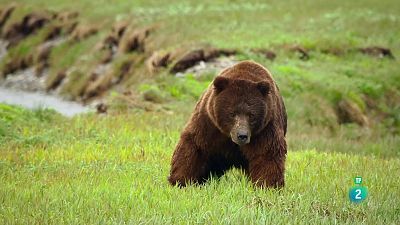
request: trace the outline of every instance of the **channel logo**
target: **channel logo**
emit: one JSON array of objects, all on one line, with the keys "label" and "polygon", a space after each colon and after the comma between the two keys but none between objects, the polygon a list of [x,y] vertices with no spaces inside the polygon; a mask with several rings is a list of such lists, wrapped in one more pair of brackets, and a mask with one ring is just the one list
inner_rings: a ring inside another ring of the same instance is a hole
[{"label": "channel logo", "polygon": [[349,200],[355,203],[360,203],[366,199],[368,194],[368,192],[367,187],[362,186],[362,177],[358,176],[359,177],[355,177],[354,182],[355,183],[353,187],[349,190]]}]

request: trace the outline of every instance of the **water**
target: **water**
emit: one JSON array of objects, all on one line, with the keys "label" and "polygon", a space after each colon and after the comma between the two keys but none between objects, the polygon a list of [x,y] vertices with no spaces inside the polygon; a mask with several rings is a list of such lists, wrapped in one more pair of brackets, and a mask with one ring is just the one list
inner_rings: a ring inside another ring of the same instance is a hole
[{"label": "water", "polygon": [[53,109],[64,115],[69,117],[73,116],[77,114],[84,113],[90,111],[89,108],[75,102],[67,101],[55,96],[47,95],[42,93],[36,92],[30,92],[11,89],[4,87],[0,87],[0,102],[9,104],[18,105],[23,107],[32,109],[39,108],[48,108]]}]

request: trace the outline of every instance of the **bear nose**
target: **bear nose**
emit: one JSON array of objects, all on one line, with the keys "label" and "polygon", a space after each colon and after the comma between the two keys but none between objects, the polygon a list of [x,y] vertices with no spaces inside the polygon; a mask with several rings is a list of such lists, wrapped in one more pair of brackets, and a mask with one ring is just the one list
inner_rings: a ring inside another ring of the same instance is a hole
[{"label": "bear nose", "polygon": [[237,136],[238,140],[242,142],[246,142],[248,138],[248,136],[247,132],[238,132]]}]

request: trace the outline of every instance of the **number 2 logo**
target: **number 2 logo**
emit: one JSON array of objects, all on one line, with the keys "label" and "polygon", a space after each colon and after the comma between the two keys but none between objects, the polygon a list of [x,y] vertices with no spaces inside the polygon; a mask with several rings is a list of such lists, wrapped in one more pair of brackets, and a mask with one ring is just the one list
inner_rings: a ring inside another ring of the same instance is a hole
[{"label": "number 2 logo", "polygon": [[362,199],[361,195],[362,193],[361,189],[356,189],[355,192],[356,192],[355,199],[360,200]]},{"label": "number 2 logo", "polygon": [[360,187],[354,187],[349,190],[349,197],[352,202],[359,203],[366,199],[367,195],[367,191],[366,187],[362,187],[362,186]]},{"label": "number 2 logo", "polygon": [[359,203],[366,199],[368,192],[367,187],[363,186],[362,185],[362,178],[361,176],[357,176],[354,180],[355,186],[351,187],[349,191],[349,197],[350,201],[355,203]]}]

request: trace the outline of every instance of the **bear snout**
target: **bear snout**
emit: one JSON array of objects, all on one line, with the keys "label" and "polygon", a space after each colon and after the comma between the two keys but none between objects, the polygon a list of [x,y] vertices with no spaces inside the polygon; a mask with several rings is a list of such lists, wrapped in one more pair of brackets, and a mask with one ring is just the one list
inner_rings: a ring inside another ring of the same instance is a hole
[{"label": "bear snout", "polygon": [[235,123],[230,133],[230,134],[232,141],[240,146],[247,144],[250,142],[251,132],[249,128],[248,118],[247,116],[239,115],[237,116],[235,116]]},{"label": "bear snout", "polygon": [[249,143],[250,139],[249,134],[250,133],[245,130],[239,130],[237,133],[237,139],[241,144],[245,144]]},{"label": "bear snout", "polygon": [[247,144],[250,142],[250,132],[246,129],[238,129],[238,130],[231,132],[231,137],[232,141],[240,146]]},{"label": "bear snout", "polygon": [[247,132],[238,132],[237,137],[239,141],[246,142],[248,138],[248,136]]}]

